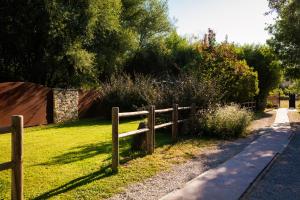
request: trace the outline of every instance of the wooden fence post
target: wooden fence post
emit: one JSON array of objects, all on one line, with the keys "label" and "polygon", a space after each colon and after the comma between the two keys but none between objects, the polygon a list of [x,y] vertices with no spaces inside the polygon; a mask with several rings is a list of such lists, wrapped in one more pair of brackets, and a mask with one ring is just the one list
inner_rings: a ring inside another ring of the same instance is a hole
[{"label": "wooden fence post", "polygon": [[281,102],[280,97],[280,91],[278,94],[278,103],[279,107],[277,108],[280,108],[281,104],[280,106]]},{"label": "wooden fence post", "polygon": [[191,105],[191,111],[190,115],[192,116],[190,116],[193,120],[195,118],[196,112],[196,105],[197,104],[193,103]]},{"label": "wooden fence post", "polygon": [[[197,113],[196,108],[196,104],[194,103],[191,104],[190,119],[190,127],[194,127],[195,127],[196,119],[196,111]],[[194,128],[193,129],[194,132]]]},{"label": "wooden fence post", "polygon": [[119,108],[117,107],[113,107],[112,110],[112,169],[114,172],[118,172],[119,160],[119,135],[118,131],[119,125]]},{"label": "wooden fence post", "polygon": [[174,143],[177,139],[178,131],[178,104],[174,104],[173,106],[172,119],[173,124],[172,125],[172,140]]},{"label": "wooden fence post", "polygon": [[147,133],[147,152],[148,154],[152,154],[154,152],[155,140],[155,106],[151,105],[149,108],[148,121],[148,127],[149,131]]},{"label": "wooden fence post", "polygon": [[12,125],[12,161],[14,165],[12,169],[12,187],[11,192],[13,193],[11,194],[13,200],[23,200],[23,116],[19,115],[15,115],[11,117]]}]

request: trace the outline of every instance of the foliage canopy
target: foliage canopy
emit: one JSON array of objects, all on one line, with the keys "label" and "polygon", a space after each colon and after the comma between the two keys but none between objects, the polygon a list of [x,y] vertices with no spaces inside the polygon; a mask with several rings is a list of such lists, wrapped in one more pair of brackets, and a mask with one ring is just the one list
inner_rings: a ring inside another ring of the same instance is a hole
[{"label": "foliage canopy", "polygon": [[275,24],[269,26],[269,30],[272,35],[273,33],[273,38],[269,40],[269,43],[279,55],[281,60],[283,61],[287,70],[287,74],[292,78],[296,78],[300,77],[300,0],[269,0],[269,7],[271,8],[271,12],[276,12],[277,16]]},{"label": "foliage canopy", "polygon": [[108,0],[104,1],[92,0],[65,1],[61,0],[48,0],[44,1],[35,0],[31,1],[1,1],[0,6],[1,10],[0,15],[0,68],[2,81],[17,80],[25,80],[51,86],[69,87],[97,83],[103,77],[121,69],[125,60],[131,56],[135,50],[148,43],[151,38],[169,31],[171,26],[167,14],[167,6],[166,1],[158,0]]}]

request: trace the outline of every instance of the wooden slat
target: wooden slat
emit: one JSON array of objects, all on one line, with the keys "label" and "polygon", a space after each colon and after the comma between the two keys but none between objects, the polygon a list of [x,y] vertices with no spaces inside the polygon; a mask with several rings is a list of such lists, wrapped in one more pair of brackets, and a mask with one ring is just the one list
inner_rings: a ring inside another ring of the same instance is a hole
[{"label": "wooden slat", "polygon": [[136,112],[129,112],[119,113],[119,117],[128,117],[142,115],[146,115],[150,112],[146,111],[138,111]]},{"label": "wooden slat", "polygon": [[191,109],[191,107],[178,107],[178,110],[187,110]]},{"label": "wooden slat", "polygon": [[128,136],[140,134],[146,132],[150,131],[149,130],[148,128],[142,128],[144,129],[140,129],[124,133],[120,134],[119,133],[119,138],[127,137]]},{"label": "wooden slat", "polygon": [[7,170],[13,168],[14,164],[13,162],[4,162],[6,163],[1,163],[0,166],[0,171]]},{"label": "wooden slat", "polygon": [[148,125],[149,131],[147,133],[146,138],[147,152],[148,154],[152,154],[154,152],[155,144],[155,128],[154,130],[155,122],[155,105],[154,107],[153,105],[149,107],[149,111],[148,120]]},{"label": "wooden slat", "polygon": [[178,120],[178,123],[183,123],[189,121],[189,119],[181,119],[183,120]]},{"label": "wooden slat", "polygon": [[241,103],[241,107],[244,107],[248,109],[250,108],[253,109],[256,107],[256,102],[243,102],[245,103]]},{"label": "wooden slat", "polygon": [[23,142],[23,116],[21,115],[15,115],[11,117],[12,123],[12,160],[14,163],[14,167],[12,171],[12,199],[15,200],[22,200],[24,199],[23,190]]},{"label": "wooden slat", "polygon": [[11,131],[11,127],[0,127],[0,134],[10,133],[9,132]]},{"label": "wooden slat", "polygon": [[178,104],[174,104],[173,106],[172,119],[172,140],[174,143],[177,139],[178,133]]},{"label": "wooden slat", "polygon": [[119,160],[119,138],[118,134],[119,126],[119,108],[117,107],[113,107],[112,110],[112,169],[114,172],[118,172]]},{"label": "wooden slat", "polygon": [[159,124],[161,125],[157,125],[156,124],[155,129],[165,128],[164,127],[170,126],[174,123],[172,122],[167,122],[169,123]]},{"label": "wooden slat", "polygon": [[155,113],[164,113],[173,111],[173,108],[166,108],[168,109],[163,109],[155,110]]}]

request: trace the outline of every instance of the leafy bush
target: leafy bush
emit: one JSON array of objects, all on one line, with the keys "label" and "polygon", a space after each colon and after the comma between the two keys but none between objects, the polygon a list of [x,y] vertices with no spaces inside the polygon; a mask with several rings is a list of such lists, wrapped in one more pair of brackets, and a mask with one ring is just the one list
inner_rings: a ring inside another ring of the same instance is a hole
[{"label": "leafy bush", "polygon": [[129,75],[123,74],[118,75],[113,75],[108,82],[102,85],[103,90],[103,94],[100,100],[100,106],[105,110],[104,114],[105,113],[111,114],[111,107],[120,107],[120,112],[129,111],[135,111],[139,109],[148,105],[155,104],[158,100],[156,99],[160,96],[159,93],[159,88],[155,85],[150,77],[146,76],[139,75],[135,75],[133,80]]},{"label": "leafy bush", "polygon": [[211,136],[214,136],[222,138],[231,138],[240,136],[245,133],[246,128],[250,123],[253,117],[252,113],[250,111],[246,110],[235,104],[230,104],[232,105],[227,105],[222,107],[220,106],[218,107],[213,111],[208,114],[207,115],[204,121],[205,123],[205,133]]},{"label": "leafy bush", "polygon": [[269,101],[267,101],[266,108],[275,108],[276,106],[273,102]]},{"label": "leafy bush", "polygon": [[274,51],[270,47],[263,45],[243,45],[239,54],[239,58],[246,60],[248,65],[258,74],[258,82],[259,92],[256,97],[257,104],[259,110],[263,110],[266,106],[267,102],[267,98],[269,94],[273,89],[277,88],[282,78],[282,68],[281,63],[278,59]]},{"label": "leafy bush", "polygon": [[101,110],[101,113],[106,113],[106,117],[110,118],[111,110],[112,107],[119,107],[121,112],[138,110],[143,109],[149,105],[154,105],[158,108],[162,108],[171,107],[175,102],[181,106],[189,106],[193,103],[201,107],[206,108],[219,102],[220,97],[221,97],[219,88],[212,80],[204,79],[199,79],[195,76],[188,74],[182,75],[175,80],[175,78],[168,78],[168,81],[158,81],[149,76],[145,76],[137,74],[131,77],[126,74],[119,74],[111,77],[109,81],[102,85],[102,92],[99,98],[98,106],[99,105],[98,110]]},{"label": "leafy bush", "polygon": [[187,73],[180,76],[175,80],[169,82],[161,86],[161,96],[160,100],[159,105],[163,107],[167,106],[173,103],[177,103],[181,106],[188,106],[194,103],[195,104],[203,108],[206,108],[219,102],[222,96],[221,95],[220,88],[214,80],[208,79],[204,77],[199,78],[195,75],[191,73]]},{"label": "leafy bush", "polygon": [[198,50],[199,57],[195,63],[188,68],[188,70],[195,74],[199,74],[199,76],[204,77],[208,77],[214,80],[222,87],[221,89],[223,93],[223,101],[228,102],[238,102],[240,103],[251,100],[255,97],[258,92],[258,87],[257,72],[254,72],[254,70],[248,66],[245,60],[239,59],[237,51],[239,50],[234,44],[223,43],[212,46],[208,46],[204,44],[198,44],[197,48]]},{"label": "leafy bush", "polygon": [[151,74],[155,76],[160,76],[165,73],[173,75],[178,75],[188,65],[193,61],[197,53],[196,49],[191,45],[189,44],[188,39],[182,37],[177,34],[175,30],[169,34],[158,36],[149,41],[149,43],[142,47],[138,49],[134,56],[128,60],[123,69],[128,73],[132,73],[131,74],[135,72],[145,74]]}]

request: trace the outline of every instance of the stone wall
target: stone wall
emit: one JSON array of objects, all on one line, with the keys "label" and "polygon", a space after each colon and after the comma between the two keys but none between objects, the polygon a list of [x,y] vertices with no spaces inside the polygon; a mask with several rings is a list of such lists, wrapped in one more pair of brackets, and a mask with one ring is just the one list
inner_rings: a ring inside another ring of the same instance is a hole
[{"label": "stone wall", "polygon": [[53,89],[53,119],[54,123],[61,123],[78,119],[78,108],[79,94],[77,90],[65,89]]}]

